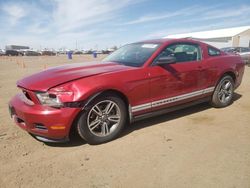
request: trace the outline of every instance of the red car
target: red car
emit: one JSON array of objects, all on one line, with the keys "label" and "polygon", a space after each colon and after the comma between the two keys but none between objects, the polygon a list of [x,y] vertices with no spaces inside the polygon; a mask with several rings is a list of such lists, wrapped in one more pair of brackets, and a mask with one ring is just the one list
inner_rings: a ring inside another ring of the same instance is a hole
[{"label": "red car", "polygon": [[101,62],[84,63],[67,65],[53,68],[25,78],[16,82],[21,92],[12,99],[9,104],[10,113],[17,125],[33,135],[39,140],[46,142],[57,142],[68,141],[71,130],[76,129],[80,136],[90,144],[98,144],[107,142],[117,137],[127,123],[143,118],[161,114],[195,104],[208,101],[215,107],[225,107],[232,103],[234,90],[241,84],[244,71],[244,64],[239,56],[227,54],[210,45],[189,39],[159,39],[129,44],[122,47],[108,56]]}]

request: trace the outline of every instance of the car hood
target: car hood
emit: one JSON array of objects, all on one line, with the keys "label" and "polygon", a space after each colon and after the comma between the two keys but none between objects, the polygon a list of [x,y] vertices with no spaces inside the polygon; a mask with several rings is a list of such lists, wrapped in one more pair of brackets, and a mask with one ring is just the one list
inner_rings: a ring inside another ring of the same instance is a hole
[{"label": "car hood", "polygon": [[17,82],[18,87],[21,87],[29,90],[38,91],[46,91],[51,88],[61,84],[82,78],[101,74],[106,73],[118,71],[126,69],[129,69],[129,67],[119,64],[112,62],[107,63],[101,62],[91,62],[89,63],[73,63],[75,64],[61,66],[48,69],[39,73],[34,74],[30,76],[26,77],[22,79]]}]

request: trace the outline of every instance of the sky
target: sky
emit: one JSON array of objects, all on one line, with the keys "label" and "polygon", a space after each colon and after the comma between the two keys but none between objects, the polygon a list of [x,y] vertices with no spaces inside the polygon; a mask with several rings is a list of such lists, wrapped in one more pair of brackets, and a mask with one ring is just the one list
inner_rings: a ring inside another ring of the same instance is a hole
[{"label": "sky", "polygon": [[4,48],[7,45],[13,44],[22,45],[27,45],[35,49],[52,48],[57,49],[61,48],[72,49],[105,49],[114,46],[120,46],[129,43],[147,39],[161,38],[170,34],[175,34],[224,28],[250,25],[250,0],[231,0],[223,1],[213,0],[209,1],[191,0],[177,0],[173,1],[161,0],[35,0],[0,0],[0,48]]}]

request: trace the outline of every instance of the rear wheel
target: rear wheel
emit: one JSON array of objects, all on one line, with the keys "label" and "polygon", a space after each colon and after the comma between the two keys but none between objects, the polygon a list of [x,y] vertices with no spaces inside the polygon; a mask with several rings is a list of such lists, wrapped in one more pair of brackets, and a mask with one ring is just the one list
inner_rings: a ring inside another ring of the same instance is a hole
[{"label": "rear wheel", "polygon": [[233,99],[234,87],[234,82],[232,78],[232,77],[227,75],[222,78],[216,87],[212,97],[211,103],[212,105],[213,106],[218,108],[225,107],[231,104]]},{"label": "rear wheel", "polygon": [[77,128],[79,135],[84,139],[90,144],[99,144],[107,142],[112,140],[118,136],[124,126],[126,122],[127,114],[125,103],[119,97],[113,96],[104,96],[96,99],[92,104],[87,107],[80,117],[78,121]]}]

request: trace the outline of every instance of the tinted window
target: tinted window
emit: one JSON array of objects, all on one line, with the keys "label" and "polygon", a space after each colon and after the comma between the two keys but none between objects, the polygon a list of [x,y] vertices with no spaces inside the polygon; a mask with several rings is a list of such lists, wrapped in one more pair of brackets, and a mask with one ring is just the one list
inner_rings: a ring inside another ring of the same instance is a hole
[{"label": "tinted window", "polygon": [[115,62],[123,64],[127,66],[131,66],[138,67],[142,66],[151,56],[158,48],[160,45],[161,44],[143,43],[134,43],[136,44],[132,44],[126,45],[120,48],[108,56],[102,61],[107,62]]},{"label": "tinted window", "polygon": [[164,49],[156,59],[155,62],[156,62],[158,58],[162,57],[166,57],[171,56],[176,58],[176,62],[184,62],[197,61],[201,60],[201,52],[199,46],[195,44],[189,44],[179,43],[177,44],[173,44]]},{"label": "tinted window", "polygon": [[234,52],[236,49],[231,47],[226,47],[228,48],[221,48],[222,51],[230,53]]},{"label": "tinted window", "polygon": [[250,52],[250,48],[241,48],[241,52]]},{"label": "tinted window", "polygon": [[208,47],[208,54],[211,56],[218,56],[222,53],[220,51],[214,48],[210,47]]}]

